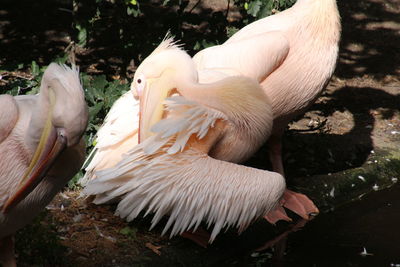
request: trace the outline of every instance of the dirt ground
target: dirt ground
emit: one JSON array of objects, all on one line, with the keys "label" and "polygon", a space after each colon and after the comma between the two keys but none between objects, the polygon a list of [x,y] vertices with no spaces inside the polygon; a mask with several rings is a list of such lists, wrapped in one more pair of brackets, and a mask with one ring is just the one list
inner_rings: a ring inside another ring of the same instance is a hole
[{"label": "dirt ground", "polygon": [[[291,124],[285,136],[285,167],[290,182],[290,177],[305,176],[333,173],[357,167],[368,162],[370,155],[379,150],[397,150],[400,140],[400,0],[338,0],[342,20],[343,29],[339,60],[335,74],[327,89],[307,113]],[[19,233],[17,237],[17,253],[20,266],[42,265],[47,266],[132,266],[163,265],[163,257],[174,257],[174,250],[185,253],[183,248],[210,258],[217,258],[230,243],[238,244],[234,233],[227,232],[208,254],[182,238],[176,237],[171,240],[159,236],[160,228],[148,232],[150,218],[139,219],[129,224],[113,215],[114,206],[96,206],[78,198],[79,192],[68,190],[58,195],[36,222]],[[69,14],[50,7],[40,20],[53,21],[44,25],[31,16],[25,17],[26,24],[14,23],[27,15],[10,4],[0,8],[0,65],[11,65],[19,60],[29,63],[33,59],[45,65],[68,46],[70,29],[61,22],[70,20]],[[130,62],[123,55],[115,53],[115,47],[104,44],[100,50],[81,51],[77,57],[84,70],[100,73],[122,74],[120,65]],[[267,169],[266,151],[263,147],[247,164]],[[214,11],[204,6],[197,7],[198,13],[211,17]],[[241,14],[234,13],[228,18],[238,20]],[[210,25],[204,22],[200,29],[209,29]],[[255,234],[256,228],[249,228],[248,235]],[[37,4],[30,3],[30,9],[39,8]],[[251,244],[247,250],[255,248],[260,244]],[[175,264],[185,266],[189,263],[182,261]],[[197,35],[191,34],[188,43]],[[133,73],[127,68],[128,76]]]}]

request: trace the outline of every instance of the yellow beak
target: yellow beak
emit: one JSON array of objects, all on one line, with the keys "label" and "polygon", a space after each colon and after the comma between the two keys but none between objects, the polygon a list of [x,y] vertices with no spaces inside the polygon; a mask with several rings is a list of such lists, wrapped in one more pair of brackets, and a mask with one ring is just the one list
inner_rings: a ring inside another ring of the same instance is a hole
[{"label": "yellow beak", "polygon": [[67,139],[61,132],[61,131],[54,128],[51,122],[51,118],[52,110],[50,110],[38,145],[31,161],[15,193],[9,197],[2,209],[2,213],[7,213],[29,194],[34,190],[37,185],[41,182],[57,157],[64,149],[67,143]]},{"label": "yellow beak", "polygon": [[164,100],[168,97],[170,90],[164,88],[159,88],[156,82],[152,80],[148,80],[146,86],[140,99],[139,125],[139,143],[143,142],[146,139],[152,135],[151,127],[163,118],[164,112]]}]

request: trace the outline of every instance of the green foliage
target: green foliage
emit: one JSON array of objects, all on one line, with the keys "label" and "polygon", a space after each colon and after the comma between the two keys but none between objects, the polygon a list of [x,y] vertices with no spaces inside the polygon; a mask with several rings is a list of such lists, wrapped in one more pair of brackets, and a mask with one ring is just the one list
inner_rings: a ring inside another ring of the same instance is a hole
[{"label": "green foliage", "polygon": [[85,95],[89,108],[89,122],[88,127],[86,133],[87,140],[86,140],[89,147],[93,144],[95,135],[102,123],[105,117],[112,105],[121,95],[129,90],[129,84],[123,84],[117,80],[112,81],[108,81],[105,75],[94,76],[90,76],[83,73],[82,78],[83,87],[85,91]]},{"label": "green foliage", "polygon": [[129,55],[129,60],[134,59],[139,62],[144,57],[141,55],[148,55],[169,29],[178,39],[182,39],[190,50],[194,52],[221,43],[231,36],[240,28],[253,21],[283,10],[293,5],[296,0],[235,0],[231,2],[239,9],[243,17],[240,22],[232,23],[227,20],[230,9],[214,14],[210,17],[208,33],[201,38],[191,39],[186,38],[195,27],[187,27],[188,24],[196,25],[192,15],[193,5],[200,7],[205,0],[192,1],[184,0],[158,0],[154,1],[132,0],[115,1],[111,0],[74,0],[73,24],[76,31],[75,40],[80,46],[87,47],[94,45],[99,36],[110,35],[106,38],[114,40],[125,55]]},{"label": "green foliage", "polygon": [[204,39],[200,41],[198,41],[196,42],[193,48],[195,51],[199,51],[206,48],[217,45],[219,44],[211,41],[207,41]]},{"label": "green foliage", "polygon": [[245,9],[247,14],[255,18],[255,19],[259,19],[270,15],[277,12],[288,8],[293,5],[296,1],[297,0],[257,0],[245,1],[244,4],[242,0],[238,0],[234,1],[240,6],[241,6]]},{"label": "green foliage", "polygon": [[134,227],[130,227],[128,226],[126,227],[125,227],[119,231],[122,234],[128,237],[129,239],[136,240],[136,234],[138,229]]},{"label": "green foliage", "polygon": [[75,27],[78,31],[77,40],[78,38],[78,45],[82,47],[86,46],[87,40],[87,29],[83,26],[79,24],[78,23]]}]

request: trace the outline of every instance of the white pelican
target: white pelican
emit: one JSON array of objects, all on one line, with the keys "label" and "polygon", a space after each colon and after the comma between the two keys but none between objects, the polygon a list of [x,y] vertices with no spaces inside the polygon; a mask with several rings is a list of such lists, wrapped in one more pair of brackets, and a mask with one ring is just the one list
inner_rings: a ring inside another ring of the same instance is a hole
[{"label": "white pelican", "polygon": [[[276,206],[285,189],[284,177],[277,173],[246,167],[217,159],[221,158],[233,162],[239,162],[253,154],[266,140],[272,127],[273,116],[268,97],[256,81],[243,76],[226,77],[214,83],[202,84],[198,83],[197,71],[193,61],[183,50],[173,44],[172,39],[167,39],[140,65],[135,75],[134,86],[141,99],[140,144],[124,154],[116,166],[95,173],[96,179],[89,180],[84,190],[86,195],[95,195],[94,203],[101,204],[116,199],[120,200],[116,213],[130,221],[134,219],[141,211],[154,212],[153,226],[165,215],[169,215],[168,223],[164,229],[164,233],[172,226],[171,236],[190,230],[195,231],[203,220],[214,226],[210,239],[211,243],[223,227],[235,226],[243,231],[253,220],[265,215]],[[175,96],[168,98],[165,110],[162,104],[166,98],[177,92],[185,97]]]},{"label": "white pelican", "polygon": [[52,63],[46,70],[41,81],[40,91],[39,95],[27,95],[13,97],[9,95],[0,95],[0,162],[0,261],[6,266],[15,266],[15,262],[12,236],[19,229],[30,222],[50,201],[53,197],[80,168],[85,156],[85,147],[82,137],[87,125],[88,115],[87,107],[76,67],[69,68]]},{"label": "white pelican", "polygon": [[[298,0],[294,6],[287,10],[266,18],[254,22],[240,30],[222,45],[209,48],[198,53],[193,59],[197,67],[200,83],[206,83],[215,82],[228,76],[246,76],[258,81],[271,102],[274,119],[272,133],[269,137],[269,155],[275,172],[284,174],[281,156],[281,139],[283,131],[289,121],[306,110],[315,100],[328,82],[335,68],[338,52],[338,44],[340,37],[340,18],[335,0]],[[94,157],[87,169],[86,181],[96,177],[96,171],[114,167],[121,161],[122,155],[130,150],[137,142],[137,131],[138,104],[129,95],[125,95],[123,100],[118,101],[111,110],[99,134]],[[282,204],[308,220],[310,213],[317,213],[318,209],[306,196],[286,190],[283,197]],[[222,160],[235,161],[234,157],[242,151],[233,146],[225,155],[218,157],[218,153],[210,155]],[[288,219],[283,209],[279,208],[266,217],[271,223],[279,219]],[[136,74],[132,85],[133,89],[143,90],[137,83],[141,77]],[[144,105],[159,105],[160,98],[153,103],[149,99]],[[154,121],[141,121],[147,129]],[[238,105],[243,101],[238,97]],[[237,157],[243,160],[247,157]],[[265,136],[269,135],[269,130]]]}]

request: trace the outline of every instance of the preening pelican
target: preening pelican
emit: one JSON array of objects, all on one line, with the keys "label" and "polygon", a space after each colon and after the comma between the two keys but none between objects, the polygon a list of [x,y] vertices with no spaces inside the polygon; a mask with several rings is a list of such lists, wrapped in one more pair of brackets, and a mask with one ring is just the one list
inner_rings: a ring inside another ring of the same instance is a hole
[{"label": "preening pelican", "polygon": [[12,236],[19,229],[30,222],[50,201],[53,197],[80,168],[83,162],[85,153],[85,147],[82,137],[88,121],[88,111],[80,81],[78,70],[74,67],[61,66],[53,63],[46,69],[41,82],[39,95],[27,95],[14,97],[7,95],[0,95],[0,153],[0,262],[7,266],[15,266]]},{"label": "preening pelican", "polygon": [[[242,76],[227,77],[213,83],[203,84],[198,83],[197,71],[193,61],[183,50],[173,44],[172,39],[167,39],[141,64],[136,72],[133,86],[140,98],[140,144],[124,154],[121,160],[115,167],[96,172],[96,179],[89,180],[83,192],[88,195],[95,195],[94,203],[101,204],[116,199],[120,200],[116,212],[122,217],[132,220],[144,209],[148,213],[154,211],[153,226],[165,215],[170,215],[164,233],[171,228],[171,236],[190,230],[195,231],[202,221],[214,226],[210,239],[211,243],[223,227],[235,226],[242,231],[254,220],[265,215],[276,206],[285,189],[285,180],[280,174],[233,164],[251,155],[263,144],[272,128],[273,117],[269,99],[255,80]],[[215,159],[222,157],[232,162],[228,162]]]},{"label": "preening pelican", "polygon": [[[222,45],[208,48],[200,52],[193,58],[198,72],[199,83],[212,83],[226,79],[231,76],[245,76],[256,80],[263,89],[269,100],[265,104],[271,103],[273,115],[273,130],[264,132],[264,138],[268,138],[270,157],[274,171],[284,175],[281,154],[281,140],[283,131],[290,120],[302,113],[314,102],[328,82],[334,70],[338,53],[338,44],[340,37],[340,18],[335,0],[298,0],[294,6],[287,10],[252,23],[240,30]],[[122,155],[130,150],[137,141],[138,125],[133,126],[132,122],[136,123],[140,105],[126,94],[111,110],[98,136],[95,155],[87,169],[86,182],[108,172],[107,176],[112,177],[111,170],[121,162]],[[206,153],[216,159],[234,162],[245,161],[250,155],[252,150],[243,150],[241,144],[254,141],[246,140],[242,138],[225,138]],[[150,136],[149,128],[161,118],[163,111],[160,100],[168,95],[164,89],[151,99],[144,95],[141,109],[155,110],[153,115],[142,113],[140,139]],[[284,206],[294,211],[304,218],[309,218],[309,214],[319,211],[306,196],[286,190],[282,202]],[[185,88],[180,88],[180,92],[184,97],[201,104],[206,102],[215,103],[219,98],[204,96],[198,93],[197,98],[190,94],[186,95]],[[144,94],[143,79],[149,74],[136,72],[132,87],[139,96]],[[279,219],[288,219],[283,209],[279,208],[267,217],[271,223]],[[256,107],[248,118],[260,116]],[[244,100],[238,96],[236,105],[241,106]],[[226,114],[215,106],[211,106],[206,104],[207,108],[214,109]],[[128,112],[132,115],[118,114],[119,109]],[[215,128],[210,129],[210,134],[218,128],[218,123]],[[144,144],[134,149],[145,149]],[[112,155],[111,160],[107,161],[107,155]],[[132,103],[128,104],[127,98],[132,99]],[[154,83],[151,79],[144,84]],[[153,62],[155,67],[161,62]],[[253,143],[255,148],[261,145]],[[159,80],[155,82],[172,82]],[[111,137],[105,133],[112,133]],[[265,139],[254,140],[260,142]],[[123,124],[127,126],[119,128]],[[128,176],[124,177],[128,182]],[[187,72],[183,71],[181,76]]]}]

